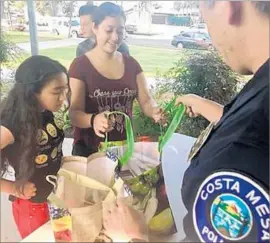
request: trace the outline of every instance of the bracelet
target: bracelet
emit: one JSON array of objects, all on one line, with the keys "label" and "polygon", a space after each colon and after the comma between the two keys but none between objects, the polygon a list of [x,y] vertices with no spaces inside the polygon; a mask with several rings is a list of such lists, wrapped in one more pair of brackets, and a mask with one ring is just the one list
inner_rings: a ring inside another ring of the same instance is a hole
[{"label": "bracelet", "polygon": [[98,113],[93,113],[91,117],[90,122],[91,128],[95,129],[94,128],[94,120],[97,114]]}]

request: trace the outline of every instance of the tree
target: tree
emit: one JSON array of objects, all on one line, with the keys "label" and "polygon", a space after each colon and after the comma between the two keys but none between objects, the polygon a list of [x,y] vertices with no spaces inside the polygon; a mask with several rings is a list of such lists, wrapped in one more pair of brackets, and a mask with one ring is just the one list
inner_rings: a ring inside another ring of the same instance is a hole
[{"label": "tree", "polygon": [[52,11],[50,1],[44,0],[46,1],[37,1],[35,2],[36,6],[36,10],[43,16],[47,14],[51,14],[51,9]]},{"label": "tree", "polygon": [[180,14],[180,10],[181,10],[183,6],[182,1],[174,1],[174,8],[178,13],[179,16]]},{"label": "tree", "polygon": [[146,32],[148,32],[149,33],[151,29],[152,20],[153,2],[151,1],[139,1],[138,3],[138,7],[139,19],[142,24],[140,25],[143,26],[146,28]]},{"label": "tree", "polygon": [[[178,96],[192,93],[217,102],[223,105],[227,104],[237,93],[239,85],[238,80],[242,79],[228,67],[220,56],[214,51],[212,52],[199,50],[195,51],[186,50],[182,52],[180,58],[169,71],[162,75],[158,78],[157,87],[158,94],[160,95],[168,93]],[[208,121],[200,117],[193,119],[191,119],[185,116],[178,130],[179,133],[194,137],[198,137],[202,130],[208,125]]]},{"label": "tree", "polygon": [[[1,6],[0,4],[1,10],[1,16],[2,16],[6,15],[7,18],[11,29],[13,29],[14,22],[23,22],[24,20],[24,11],[25,2],[23,1],[9,0],[5,0],[7,1],[1,1]],[[2,14],[3,12],[3,15]]]},{"label": "tree", "polygon": [[0,15],[3,16],[4,16],[4,1],[0,1]]},{"label": "tree", "polygon": [[56,16],[57,14],[58,5],[61,3],[61,0],[41,0],[43,1],[39,0],[41,1],[35,1],[37,11],[43,16],[45,15]]},{"label": "tree", "polygon": [[25,57],[23,54],[21,49],[13,43],[9,42],[6,36],[2,33],[0,35],[0,65],[1,63],[0,75],[1,79],[0,84],[1,96],[1,100],[5,98],[8,92],[13,85],[14,75],[15,72],[14,67],[14,63],[16,63],[20,61]]},{"label": "tree", "polygon": [[12,13],[11,11],[12,7],[12,6],[14,3],[14,1],[7,1],[5,2],[6,4],[7,14],[10,27],[11,27],[12,30],[13,28]]},{"label": "tree", "polygon": [[62,10],[66,17],[69,17],[69,26],[68,37],[70,37],[71,23],[73,15],[75,11],[75,6],[76,8],[77,2],[75,1],[63,1],[62,4]]}]

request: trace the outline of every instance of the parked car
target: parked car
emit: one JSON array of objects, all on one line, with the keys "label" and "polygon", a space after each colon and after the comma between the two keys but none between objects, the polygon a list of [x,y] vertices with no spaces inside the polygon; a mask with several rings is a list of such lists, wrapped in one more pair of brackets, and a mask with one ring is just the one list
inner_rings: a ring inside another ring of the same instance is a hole
[{"label": "parked car", "polygon": [[132,34],[136,32],[137,32],[137,26],[133,24],[126,24],[126,28],[125,26],[126,31],[128,34]]},{"label": "parked car", "polygon": [[201,24],[196,24],[191,26],[190,28],[193,29],[207,30],[207,25],[204,23],[199,23]]},{"label": "parked car", "polygon": [[[69,29],[69,20],[67,19],[55,19],[52,21],[52,25],[51,30],[55,35],[68,35]],[[80,24],[78,20],[76,19],[75,19],[71,21],[71,25],[70,34],[71,37],[82,37],[81,35],[80,28]]]},{"label": "parked car", "polygon": [[171,44],[176,47],[180,49],[184,48],[197,49],[206,49],[213,50],[214,48],[210,37],[208,33],[196,31],[183,31],[178,35],[174,36],[172,41]]},{"label": "parked car", "polygon": [[26,27],[26,25],[21,23],[17,23],[13,25],[14,30],[19,31],[25,31]]}]

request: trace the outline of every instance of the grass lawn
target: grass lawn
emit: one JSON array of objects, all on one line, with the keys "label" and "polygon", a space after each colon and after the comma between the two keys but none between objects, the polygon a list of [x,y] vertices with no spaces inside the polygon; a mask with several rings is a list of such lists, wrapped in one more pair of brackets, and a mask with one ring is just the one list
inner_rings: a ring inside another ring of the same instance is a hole
[{"label": "grass lawn", "polygon": [[[157,72],[157,71],[164,72],[171,68],[174,62],[180,58],[181,52],[178,50],[165,49],[146,47],[134,46],[130,45],[130,51],[132,56],[139,62],[142,67],[144,71],[146,76],[151,77],[155,77]],[[40,50],[40,55],[50,56],[51,58],[57,60],[68,68],[75,57],[76,49],[77,46],[71,46],[67,47],[59,48],[54,48],[50,49]],[[25,53],[18,61],[10,63],[12,67],[16,67],[25,59],[30,56],[30,53]]]},{"label": "grass lawn", "polygon": [[[153,77],[156,75],[157,70],[164,72],[168,70],[172,66],[175,61],[177,61],[181,54],[180,54],[179,50],[175,50],[163,49],[146,47],[132,46],[131,44],[130,49],[131,55],[139,62],[143,69],[146,75]],[[63,64],[68,68],[75,56],[76,46],[72,46],[68,47],[54,49],[50,49],[42,50],[41,49],[40,54],[48,56],[59,61]]]},{"label": "grass lawn", "polygon": [[156,75],[157,71],[164,72],[166,71],[172,67],[174,62],[175,62],[180,58],[181,54],[182,53],[178,50],[169,49],[165,49],[146,47],[134,46],[130,46],[130,51],[132,56],[139,62],[143,69],[146,75],[149,76],[153,77]]},{"label": "grass lawn", "polygon": [[[22,43],[29,42],[30,40],[29,32],[11,31],[5,32],[6,35],[8,40],[11,42],[16,43]],[[56,36],[52,34],[48,33],[46,33],[38,32],[38,40],[39,42],[43,41],[58,40],[62,39],[64,38],[60,36]]]},{"label": "grass lawn", "polygon": [[78,46],[70,46],[68,47],[58,48],[54,48],[50,49],[40,50],[40,54],[43,55],[47,56],[58,61],[62,64],[68,68],[75,57],[76,53],[76,47]]}]

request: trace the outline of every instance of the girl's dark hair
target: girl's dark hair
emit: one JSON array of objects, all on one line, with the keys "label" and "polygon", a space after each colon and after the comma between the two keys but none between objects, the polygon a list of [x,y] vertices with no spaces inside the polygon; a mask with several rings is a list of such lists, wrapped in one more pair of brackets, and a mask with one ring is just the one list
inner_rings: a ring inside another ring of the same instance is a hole
[{"label": "girl's dark hair", "polygon": [[1,151],[1,168],[2,176],[7,170],[7,166],[10,165],[14,168],[16,168],[16,181],[23,183],[30,179],[34,171],[34,160],[37,153],[37,135],[38,129],[42,127],[41,114],[41,108],[35,94],[40,93],[45,85],[62,73],[66,74],[68,79],[68,74],[66,68],[58,62],[47,57],[37,55],[26,59],[18,68],[15,75],[15,84],[5,100],[0,105],[0,112],[1,120],[4,120],[12,130],[14,136],[19,147],[16,151],[11,151],[12,145],[8,146]]},{"label": "girl's dark hair", "polygon": [[97,7],[93,14],[92,19],[92,20],[95,24],[97,26],[107,17],[122,17],[126,22],[126,17],[124,12],[121,7],[115,4],[110,2],[107,2],[102,4],[98,7]]}]

